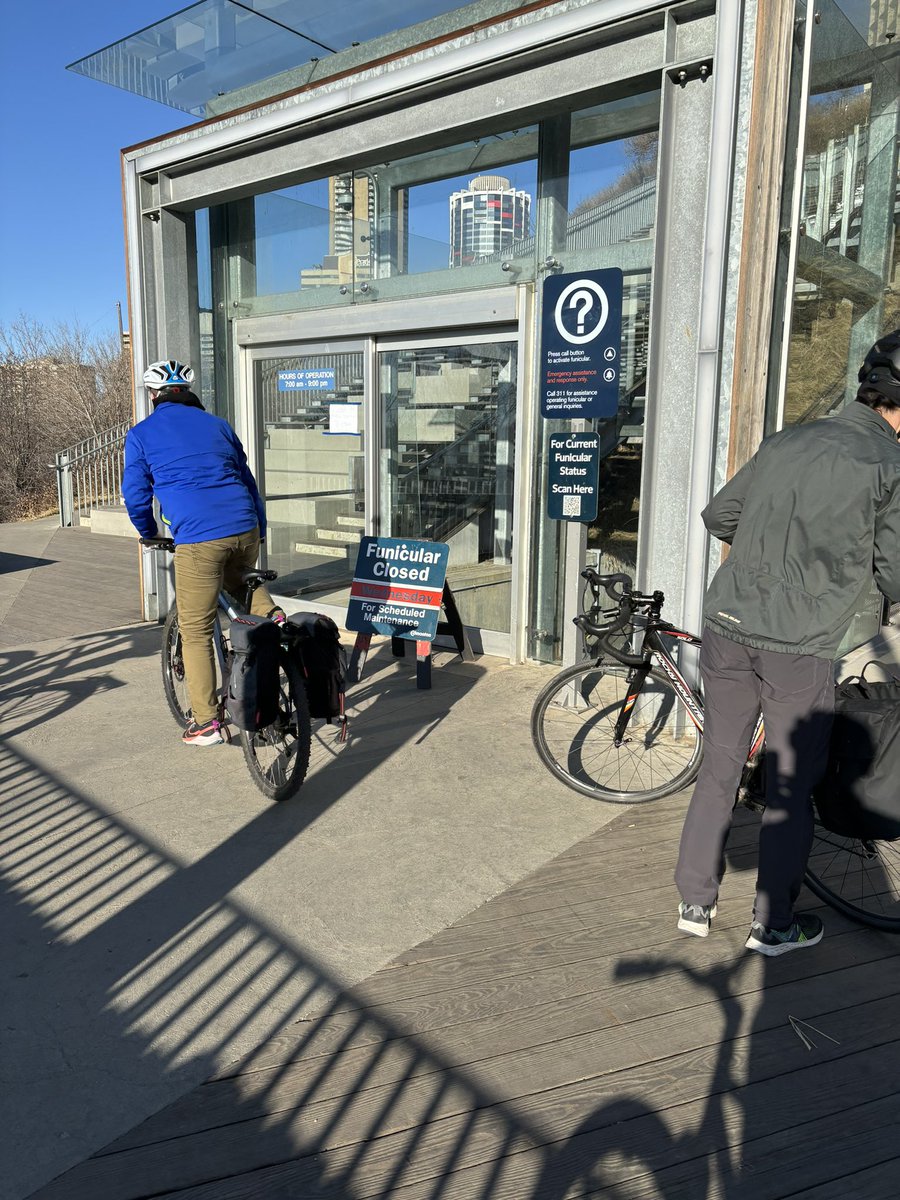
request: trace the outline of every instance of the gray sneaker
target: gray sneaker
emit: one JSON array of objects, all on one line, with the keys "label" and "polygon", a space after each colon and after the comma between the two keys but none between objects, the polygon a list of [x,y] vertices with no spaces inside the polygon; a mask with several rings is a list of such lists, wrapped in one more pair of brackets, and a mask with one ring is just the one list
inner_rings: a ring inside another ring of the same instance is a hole
[{"label": "gray sneaker", "polygon": [[824,931],[823,922],[816,916],[809,913],[796,916],[790,927],[785,930],[780,930],[766,927],[755,920],[752,924],[750,934],[745,944],[746,948],[768,956],[777,956],[790,951],[815,945],[822,939]]},{"label": "gray sneaker", "polygon": [[711,921],[717,915],[717,905],[714,901],[713,906],[691,905],[683,901],[679,905],[679,919],[676,927],[681,931],[700,937],[707,937],[710,931]]}]

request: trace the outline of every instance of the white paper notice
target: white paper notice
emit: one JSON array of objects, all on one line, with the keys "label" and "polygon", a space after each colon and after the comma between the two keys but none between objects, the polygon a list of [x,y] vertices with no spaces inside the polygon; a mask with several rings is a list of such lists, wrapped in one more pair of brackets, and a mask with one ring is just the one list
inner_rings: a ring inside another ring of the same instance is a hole
[{"label": "white paper notice", "polygon": [[329,432],[343,434],[359,434],[359,410],[361,406],[355,403],[339,402],[329,404]]}]

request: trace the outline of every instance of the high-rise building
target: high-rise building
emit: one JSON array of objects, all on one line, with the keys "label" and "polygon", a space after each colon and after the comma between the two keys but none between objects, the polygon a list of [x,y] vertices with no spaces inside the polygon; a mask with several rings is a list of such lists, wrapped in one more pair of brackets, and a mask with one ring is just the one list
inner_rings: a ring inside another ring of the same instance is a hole
[{"label": "high-rise building", "polygon": [[351,285],[356,282],[372,279],[373,275],[372,233],[374,226],[375,191],[372,180],[364,173],[356,174],[348,173],[329,177],[328,226],[329,250],[318,267],[302,269],[300,273],[300,287]]},{"label": "high-rise building", "polygon": [[485,175],[471,179],[468,189],[455,192],[450,196],[450,267],[469,265],[506,248],[526,236],[530,230],[531,197],[529,193],[512,187],[509,180],[501,176]]}]

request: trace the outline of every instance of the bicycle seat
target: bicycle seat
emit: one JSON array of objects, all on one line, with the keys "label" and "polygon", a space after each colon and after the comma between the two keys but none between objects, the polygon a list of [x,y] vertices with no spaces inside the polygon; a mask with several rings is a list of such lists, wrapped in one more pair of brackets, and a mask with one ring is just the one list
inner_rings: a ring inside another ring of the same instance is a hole
[{"label": "bicycle seat", "polygon": [[273,581],[278,578],[278,572],[273,570],[266,570],[254,569],[243,572],[241,578],[243,584],[257,586],[265,582]]}]

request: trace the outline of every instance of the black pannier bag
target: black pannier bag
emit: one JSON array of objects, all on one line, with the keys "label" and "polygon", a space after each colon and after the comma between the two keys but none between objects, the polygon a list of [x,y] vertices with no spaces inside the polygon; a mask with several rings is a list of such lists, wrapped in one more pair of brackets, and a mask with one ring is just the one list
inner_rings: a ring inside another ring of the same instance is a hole
[{"label": "black pannier bag", "polygon": [[833,833],[852,838],[893,841],[900,838],[900,678],[885,683],[865,680],[867,665],[860,675],[838,683],[835,694],[835,715],[826,774],[813,795],[820,822]]},{"label": "black pannier bag", "polygon": [[233,620],[230,629],[230,637],[233,654],[231,670],[226,693],[226,708],[233,724],[246,731],[258,731],[270,725],[277,717],[279,705],[279,659],[280,631],[278,626],[267,618],[243,614]]},{"label": "black pannier bag", "polygon": [[347,719],[345,713],[345,696],[347,676],[346,651],[341,643],[338,627],[332,619],[322,614],[308,613],[295,613],[288,618],[287,624],[294,634],[293,642],[295,658],[304,680],[310,716],[314,718],[323,718],[329,723],[336,722],[341,725],[340,740],[344,741],[347,736]]}]

